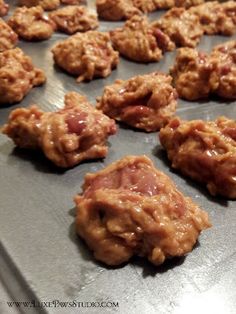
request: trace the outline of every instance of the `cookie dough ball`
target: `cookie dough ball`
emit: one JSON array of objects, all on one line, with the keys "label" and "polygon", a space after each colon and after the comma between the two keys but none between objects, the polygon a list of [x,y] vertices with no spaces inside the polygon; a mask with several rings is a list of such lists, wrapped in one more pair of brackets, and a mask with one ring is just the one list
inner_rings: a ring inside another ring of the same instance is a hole
[{"label": "cookie dough ball", "polygon": [[9,5],[4,2],[4,0],[0,0],[0,17],[7,15],[9,9]]},{"label": "cookie dough ball", "polygon": [[42,70],[35,68],[32,62],[31,58],[24,54],[22,50],[18,48],[14,48],[0,53],[0,104],[4,105],[19,102],[25,97],[34,86],[39,86],[45,82],[46,78]]},{"label": "cookie dough ball", "polygon": [[[222,2],[221,4],[223,8],[224,12],[229,19],[230,17],[233,22],[236,27],[236,2],[234,1],[225,1],[227,2]],[[234,29],[234,33],[236,30],[236,29]]]},{"label": "cookie dough ball", "polygon": [[217,87],[214,88],[214,92],[221,97],[224,98],[233,100],[236,99],[236,40],[231,40],[233,41],[226,42],[215,47],[212,52],[210,56],[211,61],[215,69],[215,74],[218,79]]},{"label": "cookie dough ball", "polygon": [[39,107],[35,105],[28,108],[19,108],[12,111],[9,117],[8,122],[3,128],[2,132],[12,138],[16,145],[22,148],[33,149],[41,149],[47,158],[60,167],[66,168],[74,166],[85,160],[106,157],[108,150],[106,142],[109,135],[115,134],[116,130],[115,122],[94,108],[85,97],[74,92],[71,92],[65,95],[65,107],[55,112],[43,112]]},{"label": "cookie dough ball", "polygon": [[211,226],[207,213],[201,209],[189,198],[182,194],[168,176],[154,167],[153,163],[145,156],[126,156],[96,173],[89,173],[85,177],[81,195],[74,197],[77,208],[76,227],[77,233],[82,237],[93,252],[96,259],[108,265],[119,265],[130,260],[132,256],[137,255],[143,257],[147,257],[149,261],[155,265],[160,265],[167,259],[184,255],[192,250],[201,232]]},{"label": "cookie dough ball", "polygon": [[170,73],[173,78],[173,83],[176,89],[179,96],[184,99],[193,101],[194,100],[202,99],[207,98],[212,91],[216,88],[218,84],[218,80],[217,76],[215,72],[215,67],[211,61],[208,55],[202,52],[198,52],[196,49],[188,48],[181,48],[178,49],[176,58],[174,66],[170,69]]},{"label": "cookie dough ball", "polygon": [[60,0],[19,0],[18,2],[20,6],[32,7],[37,6],[41,6],[45,11],[49,11],[57,9],[60,5]]},{"label": "cookie dough ball", "polygon": [[116,21],[127,19],[128,19],[135,15],[140,15],[141,11],[136,8],[133,3],[132,0],[96,0],[96,4],[97,12],[99,17],[105,20]]},{"label": "cookie dough ball", "polygon": [[97,28],[99,24],[96,15],[89,12],[86,7],[80,6],[68,6],[61,8],[49,14],[49,16],[54,22],[56,24],[57,30],[64,32],[68,34],[73,34],[77,32],[85,32],[89,30],[92,30]]},{"label": "cookie dough ball", "polygon": [[112,69],[116,67],[119,61],[119,54],[112,47],[109,34],[96,31],[89,31],[85,33],[78,33],[59,43],[52,49],[55,63],[60,67],[69,73],[75,76],[78,76],[77,83],[85,80],[89,81],[97,77],[106,77],[111,74]]},{"label": "cookie dough ball", "polygon": [[211,195],[221,195],[227,198],[236,199],[236,193],[236,121],[225,117],[221,117],[213,121],[194,120],[192,121],[183,121],[178,118],[173,119],[167,126],[160,131],[160,142],[167,151],[168,157],[172,163],[172,167],[178,170],[185,175],[207,186]]},{"label": "cookie dough ball", "polygon": [[204,2],[204,0],[148,0],[150,1],[144,0],[132,0],[134,6],[141,10],[143,13],[147,13],[152,12],[158,10],[169,9],[175,7],[182,7],[189,8],[189,7],[198,5]]},{"label": "cookie dough ball", "polygon": [[174,0],[136,0],[132,0],[134,6],[140,10],[144,13],[149,13],[158,10],[163,9],[167,9],[172,7],[176,4],[174,4]]},{"label": "cookie dough ball", "polygon": [[162,57],[164,52],[173,50],[175,46],[168,36],[164,34],[161,30],[156,27],[151,27],[148,22],[147,18],[143,16],[135,16],[128,20],[122,28],[118,28],[110,32],[112,41],[114,48],[118,50],[120,54],[126,57],[131,60],[141,62],[158,62]]},{"label": "cookie dough ball", "polygon": [[196,7],[192,7],[189,11],[199,17],[201,24],[205,34],[212,35],[219,34],[229,36],[233,35],[236,31],[236,4],[234,1],[230,1],[223,4],[216,1],[211,2],[207,2]]},{"label": "cookie dough ball", "polygon": [[175,42],[176,46],[183,47],[189,47],[193,48],[198,44],[203,34],[203,30],[199,20],[199,17],[187,10],[183,8],[173,8],[166,13],[157,21],[153,23],[153,25],[160,28],[164,33],[168,35],[173,42]]},{"label": "cookie dough ball", "polygon": [[172,78],[166,74],[155,72],[150,74],[136,76],[126,81],[118,80],[113,84],[105,87],[102,97],[98,99],[97,108],[102,110],[108,116],[136,128],[142,129],[149,132],[158,130],[169,122],[175,113],[177,101],[177,94],[175,90],[171,85]]},{"label": "cookie dough ball", "polygon": [[36,41],[45,40],[51,37],[53,33],[55,28],[55,24],[45,16],[42,7],[38,6],[30,8],[24,7],[16,9],[11,17],[8,22],[8,25],[18,34],[20,38],[30,41]]},{"label": "cookie dough ball", "polygon": [[14,48],[18,41],[18,37],[16,33],[12,30],[12,28],[7,25],[4,20],[0,18],[0,52],[2,52],[9,49]]}]

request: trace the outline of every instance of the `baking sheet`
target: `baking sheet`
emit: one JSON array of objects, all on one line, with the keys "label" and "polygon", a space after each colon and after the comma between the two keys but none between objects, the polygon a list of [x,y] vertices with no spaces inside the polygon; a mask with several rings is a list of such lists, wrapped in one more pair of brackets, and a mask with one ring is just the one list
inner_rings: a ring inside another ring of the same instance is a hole
[{"label": "baking sheet", "polygon": [[[80,308],[22,308],[21,313],[114,313],[208,313],[235,313],[236,309],[236,210],[235,202],[211,197],[203,187],[171,170],[170,165],[157,139],[157,133],[148,134],[120,126],[118,134],[109,138],[109,154],[104,161],[86,162],[72,169],[64,171],[56,168],[39,153],[31,153],[15,148],[11,140],[0,134],[0,278],[6,289],[13,299],[17,301],[31,300],[48,301],[58,300],[62,301],[93,302],[110,301],[119,303],[119,307],[101,308],[86,307]],[[127,154],[145,154],[152,159],[155,165],[171,177],[182,192],[191,197],[204,209],[209,213],[213,227],[202,234],[194,250],[187,257],[166,262],[163,266],[156,267],[141,258],[135,258],[127,265],[117,268],[109,268],[96,262],[87,248],[75,234],[74,223],[75,212],[73,198],[79,192],[85,173],[96,171]],[[47,83],[42,87],[34,88],[20,104],[8,107],[0,108],[0,125],[5,122],[10,111],[18,107],[36,103],[44,110],[55,110],[63,106],[64,93],[74,91],[87,95],[90,101],[95,104],[95,98],[101,95],[105,85],[110,84],[117,78],[126,79],[136,74],[142,74],[157,70],[166,71],[173,64],[175,53],[167,53],[161,63],[139,64],[121,58],[118,68],[106,79],[98,79],[88,83],[76,84],[75,79],[54,66],[50,49],[58,40],[68,37],[56,32],[50,40],[38,43],[28,43],[21,41],[19,46],[32,57],[34,64],[43,69],[47,76]],[[214,100],[191,103],[179,100],[178,115],[185,119],[213,119],[220,115],[236,118],[236,102],[227,103],[221,100]],[[213,46],[230,38],[215,36],[204,36],[199,46],[203,51],[210,51]],[[119,22],[101,22],[100,30],[104,31],[123,24]],[[149,14],[151,19],[155,19],[160,13]],[[88,1],[88,5],[94,8],[94,1]]]}]

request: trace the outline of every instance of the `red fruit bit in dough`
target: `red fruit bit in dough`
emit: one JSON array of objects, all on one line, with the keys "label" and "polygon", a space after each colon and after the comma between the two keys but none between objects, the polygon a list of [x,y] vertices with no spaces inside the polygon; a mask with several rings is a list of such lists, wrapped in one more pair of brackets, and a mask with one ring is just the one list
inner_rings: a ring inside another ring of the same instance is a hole
[{"label": "red fruit bit in dough", "polygon": [[86,126],[87,113],[81,112],[76,112],[78,113],[68,115],[67,119],[66,120],[67,126],[68,124],[68,129],[70,133],[75,133],[78,135],[80,135],[85,128]]},{"label": "red fruit bit in dough", "polygon": [[131,167],[126,167],[122,169],[115,171],[107,176],[101,176],[97,177],[92,181],[90,187],[85,191],[86,197],[90,197],[91,193],[92,193],[96,190],[101,189],[114,189],[127,190],[130,192],[138,193],[147,196],[152,196],[157,195],[159,191],[162,187],[160,183],[158,183],[157,179],[156,174],[147,169],[138,169],[134,166],[129,166]]},{"label": "red fruit bit in dough", "polygon": [[226,75],[230,73],[232,65],[230,64],[224,64],[226,65],[222,66],[220,70],[221,74],[222,75]]},{"label": "red fruit bit in dough", "polygon": [[160,188],[157,183],[157,179],[155,174],[150,171],[141,169],[137,169],[136,167],[127,167],[122,170],[120,175],[121,181],[121,187],[125,189],[128,189],[134,192],[149,196],[153,196],[157,194]]},{"label": "red fruit bit in dough", "polygon": [[124,118],[127,117],[133,116],[136,119],[134,120],[139,120],[141,118],[146,115],[146,116],[150,114],[150,108],[149,108],[145,106],[141,106],[137,105],[138,106],[131,106],[127,107],[122,110],[123,116]]}]

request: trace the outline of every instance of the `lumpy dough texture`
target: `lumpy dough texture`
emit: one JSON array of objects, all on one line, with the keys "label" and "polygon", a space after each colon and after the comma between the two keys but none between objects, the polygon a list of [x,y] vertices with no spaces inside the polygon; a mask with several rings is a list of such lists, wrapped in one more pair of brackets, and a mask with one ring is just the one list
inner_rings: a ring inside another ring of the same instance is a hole
[{"label": "lumpy dough texture", "polygon": [[60,0],[61,3],[67,5],[79,5],[84,3],[86,1],[82,0]]},{"label": "lumpy dough texture", "polygon": [[13,139],[16,145],[22,148],[35,149],[41,148],[46,157],[58,166],[63,168],[75,166],[82,161],[89,159],[102,158],[106,156],[108,151],[106,141],[109,135],[115,134],[116,130],[116,126],[114,120],[110,119],[92,106],[85,97],[73,92],[71,92],[65,95],[65,107],[57,112],[44,112],[35,105],[27,109],[23,108],[16,109],[11,112],[8,122],[3,128],[3,132]]},{"label": "lumpy dough texture", "polygon": [[155,168],[151,160],[144,156],[128,156],[111,164],[104,169],[96,173],[86,175],[82,194],[75,197],[77,208],[76,226],[78,234],[82,237],[93,252],[96,259],[110,265],[118,265],[127,261],[134,255],[145,257],[155,265],[160,265],[167,259],[177,256],[181,256],[191,251],[198,238],[200,232],[210,226],[207,213],[202,210],[187,197],[180,193],[173,182],[163,173]]},{"label": "lumpy dough texture", "polygon": [[0,104],[10,104],[21,101],[28,92],[35,86],[41,85],[45,82],[46,78],[42,70],[35,68],[30,57],[26,56],[22,50],[18,48],[14,48],[0,53]]},{"label": "lumpy dough texture", "polygon": [[229,1],[224,3],[220,3],[216,1],[211,2],[207,2],[198,6],[192,7],[189,11],[199,17],[201,24],[205,34],[212,35],[216,34],[229,35],[227,36],[233,35],[236,31],[236,5],[235,1]]},{"label": "lumpy dough texture", "polygon": [[78,76],[77,81],[78,82],[85,80],[91,80],[96,77],[106,77],[111,74],[112,69],[116,67],[119,61],[119,54],[113,49],[110,41],[110,37],[108,33],[103,33],[95,31],[89,31],[85,33],[77,33],[74,35],[63,41],[58,43],[52,50],[55,63],[69,73],[75,76]]},{"label": "lumpy dough texture", "polygon": [[49,14],[49,17],[54,21],[56,25],[58,30],[64,32],[68,34],[73,34],[77,32],[87,32],[85,31],[96,29],[98,26],[98,22],[97,17],[95,14],[89,13],[89,12],[86,7],[73,5],[74,6],[67,6],[63,8],[61,8]]},{"label": "lumpy dough texture", "polygon": [[60,4],[60,0],[20,0],[18,1],[19,5],[28,7],[41,6],[44,10],[49,11],[53,10],[58,8]]},{"label": "lumpy dough texture", "polygon": [[147,18],[142,16],[135,16],[128,20],[125,24],[123,28],[118,28],[110,32],[112,41],[114,48],[118,50],[121,54],[131,60],[141,62],[150,62],[159,61],[162,57],[164,52],[173,50],[175,46],[168,36],[164,34],[161,30],[156,27],[151,27],[148,22]]},{"label": "lumpy dough texture", "polygon": [[121,20],[128,19],[135,15],[140,15],[141,11],[139,10],[133,5],[132,0],[96,0],[97,14],[98,12],[99,17],[105,20],[116,21]]},{"label": "lumpy dough texture", "polygon": [[9,7],[10,6],[3,1],[5,0],[0,0],[0,17],[4,16],[8,13]]},{"label": "lumpy dough texture", "polygon": [[172,7],[176,6],[177,7],[183,7],[188,8],[196,6],[201,4],[205,2],[205,0],[174,0],[174,5]]},{"label": "lumpy dough texture", "polygon": [[132,0],[134,6],[144,13],[147,13],[152,12],[159,9],[166,9],[174,6],[174,0],[148,0],[150,1],[144,0]]},{"label": "lumpy dough texture", "polygon": [[171,85],[172,78],[166,74],[155,72],[150,74],[134,77],[126,81],[118,80],[113,84],[105,87],[102,97],[98,101],[97,108],[102,110],[107,115],[110,117],[134,127],[148,131],[156,131],[168,123],[175,113],[177,101],[177,94],[175,90]]},{"label": "lumpy dough texture", "polygon": [[203,30],[198,16],[183,8],[174,8],[166,12],[159,20],[153,22],[154,27],[159,27],[164,33],[168,35],[173,42],[175,42],[176,46],[183,47],[195,47],[199,42],[203,34]]},{"label": "lumpy dough texture", "polygon": [[135,15],[139,15],[142,13],[148,13],[156,10],[163,9],[167,9],[175,7],[175,6],[180,7],[184,7],[188,8],[192,6],[198,5],[204,2],[204,0],[148,0],[150,1],[144,0],[96,0],[96,4],[98,15],[105,20],[117,21],[119,20],[128,19]]},{"label": "lumpy dough texture", "polygon": [[223,98],[230,99],[236,99],[236,41],[234,40],[218,45],[214,48],[210,55],[198,51],[190,48],[182,48],[178,50],[174,66],[170,69],[170,73],[172,76],[174,85],[180,97],[189,100],[195,100],[208,97],[211,94],[215,94]]},{"label": "lumpy dough texture", "polygon": [[215,67],[211,61],[208,55],[191,48],[180,48],[178,50],[174,66],[169,70],[173,78],[174,85],[178,93],[179,97],[189,100],[195,100],[208,97],[212,90],[216,88],[218,80],[216,75],[214,71]]},{"label": "lumpy dough texture", "polygon": [[135,7],[136,7],[142,11],[142,12],[147,13],[161,9],[169,9],[175,7],[183,7],[188,8],[192,6],[198,5],[204,2],[204,0],[147,0],[132,0]]},{"label": "lumpy dough texture", "polygon": [[21,38],[30,41],[37,41],[44,40],[50,38],[53,33],[55,28],[55,24],[49,19],[45,16],[42,7],[38,6],[30,8],[24,7],[16,9],[12,16],[9,20],[8,23],[12,28],[19,36]]},{"label": "lumpy dough texture", "polygon": [[214,90],[216,94],[223,98],[230,99],[236,99],[236,41],[234,40],[232,41],[226,42],[215,47],[210,55],[211,61],[215,68],[215,75],[217,78],[217,85]]},{"label": "lumpy dough texture", "polygon": [[6,24],[4,20],[0,18],[0,52],[2,52],[9,49],[14,48],[18,41],[18,37],[16,33],[13,31],[11,27]]},{"label": "lumpy dough texture", "polygon": [[167,150],[168,156],[172,163],[172,167],[179,170],[185,175],[193,179],[206,185],[211,195],[221,195],[225,197],[235,199],[236,197],[236,121],[225,117],[221,117],[213,121],[204,121],[200,120],[186,121],[182,121],[177,118],[173,119],[167,126],[160,131],[160,140],[163,147]]}]

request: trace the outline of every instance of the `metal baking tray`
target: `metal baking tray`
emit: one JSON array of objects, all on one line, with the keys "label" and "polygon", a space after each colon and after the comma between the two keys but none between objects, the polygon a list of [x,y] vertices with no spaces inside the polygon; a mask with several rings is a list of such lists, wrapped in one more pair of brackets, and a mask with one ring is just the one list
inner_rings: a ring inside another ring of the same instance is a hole
[{"label": "metal baking tray", "polygon": [[[7,295],[16,301],[34,300],[43,302],[57,300],[61,302],[75,301],[84,302],[84,307],[62,307],[22,308],[17,310],[23,313],[147,313],[221,313],[236,313],[236,203],[221,198],[211,197],[205,188],[171,170],[170,165],[159,143],[157,133],[148,134],[120,126],[118,134],[109,138],[109,155],[102,161],[85,162],[72,169],[64,171],[56,168],[39,153],[31,153],[15,148],[11,140],[0,134],[0,278],[6,292],[0,295],[0,313],[15,313],[6,304]],[[110,268],[96,262],[85,245],[75,234],[74,221],[75,211],[73,198],[80,190],[84,175],[88,172],[94,172],[127,154],[145,154],[152,159],[156,166],[170,176],[182,192],[190,197],[209,213],[213,227],[202,233],[194,250],[186,257],[169,261],[157,268],[144,259],[134,258],[127,264],[118,268]],[[121,58],[118,68],[106,79],[97,79],[87,83],[77,84],[74,78],[55,67],[50,50],[54,43],[68,36],[56,32],[50,40],[38,43],[20,42],[19,46],[32,57],[34,64],[43,69],[47,76],[47,82],[43,87],[34,88],[20,104],[0,108],[0,124],[4,124],[10,111],[18,107],[36,103],[45,110],[54,110],[63,106],[64,93],[74,91],[87,95],[90,101],[95,104],[95,98],[101,95],[105,85],[110,84],[117,78],[126,79],[134,75],[147,73],[158,70],[167,72],[174,60],[175,53],[167,53],[160,63],[138,64]],[[215,99],[198,102],[188,102],[180,100],[177,113],[183,119],[213,119],[220,115],[236,118],[236,102],[227,102]],[[213,46],[231,38],[218,36],[204,36],[198,48],[209,52]],[[100,22],[100,30],[105,31],[120,26],[122,22],[104,22]],[[103,302],[118,302],[119,306],[111,307],[91,307],[89,302]],[[153,20],[159,16],[161,12],[148,15]],[[88,1],[88,6],[94,9],[94,1]]]}]

